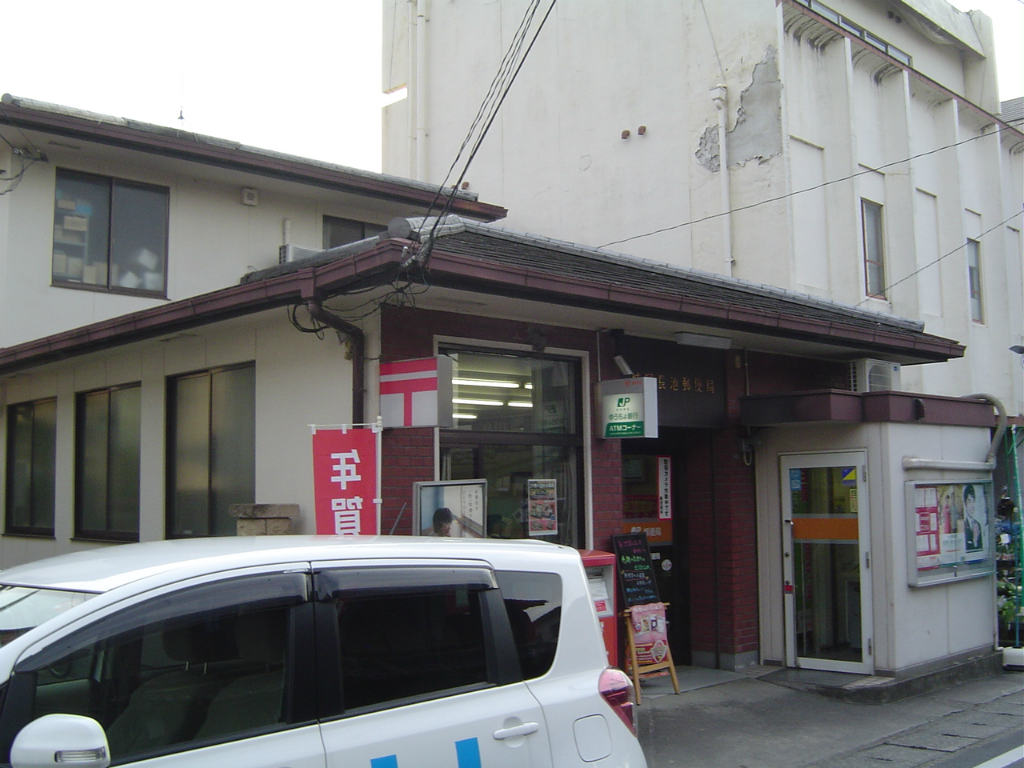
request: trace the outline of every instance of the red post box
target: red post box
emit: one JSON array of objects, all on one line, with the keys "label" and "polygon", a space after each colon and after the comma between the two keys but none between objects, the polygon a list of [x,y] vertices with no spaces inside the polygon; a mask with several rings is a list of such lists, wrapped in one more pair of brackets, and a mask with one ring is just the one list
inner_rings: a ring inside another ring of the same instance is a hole
[{"label": "red post box", "polygon": [[580,554],[586,571],[590,592],[602,629],[609,665],[619,666],[618,637],[618,628],[616,604],[615,560],[614,553],[595,550],[582,550]]}]

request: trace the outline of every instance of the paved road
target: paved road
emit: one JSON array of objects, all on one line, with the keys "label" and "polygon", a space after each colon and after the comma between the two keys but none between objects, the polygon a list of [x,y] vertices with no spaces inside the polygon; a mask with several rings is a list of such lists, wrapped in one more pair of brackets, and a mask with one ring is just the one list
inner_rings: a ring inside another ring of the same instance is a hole
[{"label": "paved road", "polygon": [[[666,677],[642,683],[643,703],[640,709],[640,736],[650,768],[957,768],[982,764],[1024,743],[1024,673],[1007,672],[884,704],[852,703],[805,690],[797,690],[760,679],[761,670],[751,670],[744,674],[680,667],[681,694],[675,696]],[[1015,763],[1012,754],[1005,766]]]}]

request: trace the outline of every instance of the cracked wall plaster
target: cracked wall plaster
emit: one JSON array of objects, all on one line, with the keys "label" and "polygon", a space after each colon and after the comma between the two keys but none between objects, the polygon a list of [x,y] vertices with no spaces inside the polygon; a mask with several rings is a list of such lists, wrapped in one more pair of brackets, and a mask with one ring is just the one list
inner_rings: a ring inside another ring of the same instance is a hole
[{"label": "cracked wall plaster", "polygon": [[[777,53],[774,47],[769,47],[764,58],[753,68],[750,85],[740,93],[740,103],[734,127],[727,134],[730,168],[755,160],[763,164],[782,153],[781,96],[782,86],[779,75]],[[699,164],[712,172],[720,170],[720,157],[717,125],[707,126],[701,137],[695,156]]]},{"label": "cracked wall plaster", "polygon": [[709,171],[713,172],[717,172],[720,168],[719,133],[717,126],[708,126],[701,137],[698,149],[695,153],[698,162]]}]

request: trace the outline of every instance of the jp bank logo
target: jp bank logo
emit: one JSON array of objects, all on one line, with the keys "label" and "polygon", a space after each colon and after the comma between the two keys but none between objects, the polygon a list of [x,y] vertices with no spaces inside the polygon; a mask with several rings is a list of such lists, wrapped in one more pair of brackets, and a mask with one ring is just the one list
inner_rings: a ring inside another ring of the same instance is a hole
[{"label": "jp bank logo", "polygon": [[631,401],[631,397],[626,396],[617,398],[616,408],[626,408]]},{"label": "jp bank logo", "polygon": [[[454,742],[457,761],[454,768],[482,768],[478,739],[474,738]],[[390,755],[371,759],[369,768],[400,768],[397,755]]]}]

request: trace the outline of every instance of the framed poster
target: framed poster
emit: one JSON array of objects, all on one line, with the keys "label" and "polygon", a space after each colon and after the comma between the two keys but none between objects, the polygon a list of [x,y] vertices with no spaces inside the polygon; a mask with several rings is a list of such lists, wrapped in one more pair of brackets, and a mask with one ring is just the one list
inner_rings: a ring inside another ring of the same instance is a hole
[{"label": "framed poster", "polygon": [[459,538],[482,538],[486,536],[486,515],[487,481],[483,479],[428,482],[417,482],[413,484],[414,500],[414,534],[429,536],[447,536]]},{"label": "framed poster", "polygon": [[529,478],[527,484],[528,532],[531,537],[558,534],[557,499],[557,481],[553,479],[539,479]]},{"label": "framed poster", "polygon": [[988,575],[994,572],[994,544],[993,537],[994,503],[991,479],[974,479],[955,481],[907,481],[906,494],[909,584],[913,586],[926,586]]}]

